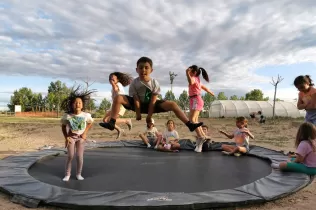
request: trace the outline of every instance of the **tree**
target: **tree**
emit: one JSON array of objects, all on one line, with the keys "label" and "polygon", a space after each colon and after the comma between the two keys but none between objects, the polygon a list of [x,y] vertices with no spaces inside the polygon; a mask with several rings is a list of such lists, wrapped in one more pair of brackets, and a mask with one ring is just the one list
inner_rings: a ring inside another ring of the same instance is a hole
[{"label": "tree", "polygon": [[166,92],[165,97],[164,99],[167,100],[171,101],[175,101],[176,99],[174,94],[173,94],[170,90]]},{"label": "tree", "polygon": [[7,105],[11,112],[14,112],[15,105],[21,105],[21,111],[24,112],[30,106],[32,99],[34,95],[33,96],[32,90],[26,87],[24,87],[17,90],[16,89],[13,93],[13,94],[10,99],[10,103]]},{"label": "tree", "polygon": [[225,96],[224,92],[219,92],[217,98],[217,100],[226,100],[229,99]]},{"label": "tree", "polygon": [[105,98],[101,101],[99,108],[98,109],[99,112],[105,112],[105,110],[109,110],[111,107],[111,102],[109,101]]},{"label": "tree", "polygon": [[204,107],[202,107],[206,110],[209,110],[211,104],[215,99],[216,101],[216,97],[211,95],[212,94],[207,93],[206,94],[202,96],[202,98],[204,102]]},{"label": "tree", "polygon": [[245,98],[246,97],[242,96],[238,99],[241,100],[245,100]]},{"label": "tree", "polygon": [[255,89],[253,90],[248,93],[246,93],[245,100],[258,101],[262,101],[264,100],[263,96],[263,92],[262,91],[258,89]]},{"label": "tree", "polygon": [[277,80],[276,78],[276,82],[272,76],[272,82],[270,82],[275,88],[274,94],[273,107],[273,119],[275,115],[275,104],[276,98],[277,88],[278,84],[284,79],[282,77],[278,75]]},{"label": "tree", "polygon": [[60,80],[56,80],[58,81],[53,82],[52,81],[48,87],[48,95],[50,95],[50,102],[53,108],[57,110],[57,117],[60,111],[61,102],[68,97],[69,93],[70,93],[71,89],[68,88],[64,82],[63,84]]},{"label": "tree", "polygon": [[236,95],[234,95],[230,97],[230,100],[238,100],[238,96]]},{"label": "tree", "polygon": [[179,105],[182,110],[184,110],[184,111],[189,109],[189,97],[187,91],[184,90],[180,95],[178,101],[179,101]]}]

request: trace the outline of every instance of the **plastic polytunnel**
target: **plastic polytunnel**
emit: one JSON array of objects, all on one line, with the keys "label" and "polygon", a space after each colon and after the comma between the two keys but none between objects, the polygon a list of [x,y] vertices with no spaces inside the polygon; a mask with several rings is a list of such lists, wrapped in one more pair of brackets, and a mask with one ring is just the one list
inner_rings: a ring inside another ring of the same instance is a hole
[{"label": "plastic polytunnel", "polygon": [[[250,113],[261,111],[267,117],[273,117],[273,101],[255,101],[233,100],[215,100],[210,106],[209,113],[209,117],[235,117],[242,116],[249,117]],[[275,105],[275,116],[284,117],[289,117],[293,118],[304,117],[307,112],[297,109],[296,102],[277,101]]]}]

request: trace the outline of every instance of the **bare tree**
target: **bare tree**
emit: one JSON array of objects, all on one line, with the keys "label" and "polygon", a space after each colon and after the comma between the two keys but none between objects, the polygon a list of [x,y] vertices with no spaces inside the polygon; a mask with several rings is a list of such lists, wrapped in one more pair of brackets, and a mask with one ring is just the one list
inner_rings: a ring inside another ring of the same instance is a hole
[{"label": "bare tree", "polygon": [[82,81],[84,82],[86,86],[86,90],[88,90],[90,86],[91,86],[96,82],[94,81],[90,83],[90,78],[88,77],[84,80]]},{"label": "bare tree", "polygon": [[272,82],[270,82],[275,88],[274,94],[273,107],[273,119],[275,116],[275,104],[276,98],[277,88],[278,84],[285,78],[282,78],[279,74],[277,78],[276,80],[276,82],[272,76]]},{"label": "bare tree", "polygon": [[174,78],[178,75],[173,72],[171,74],[171,71],[169,71],[170,79],[171,88],[171,92],[172,92],[173,82]]}]

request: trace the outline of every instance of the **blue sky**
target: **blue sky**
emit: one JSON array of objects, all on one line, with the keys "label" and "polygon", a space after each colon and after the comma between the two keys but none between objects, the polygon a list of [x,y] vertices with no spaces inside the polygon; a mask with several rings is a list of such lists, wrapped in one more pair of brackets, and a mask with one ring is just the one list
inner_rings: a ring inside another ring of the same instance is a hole
[{"label": "blue sky", "polygon": [[130,72],[136,78],[135,63],[140,56],[148,56],[153,59],[154,65],[153,77],[157,78],[162,88],[162,95],[170,89],[169,70],[178,74],[174,82],[174,90],[176,97],[187,88],[185,69],[192,64],[205,67],[212,82],[204,84],[216,93],[223,91],[229,96],[234,94],[241,96],[255,88],[261,89],[266,96],[273,97],[274,88],[269,82],[279,74],[285,79],[279,85],[277,98],[292,101],[297,97],[297,90],[292,86],[295,76],[309,73],[316,81],[315,61],[316,15],[316,1],[293,1],[289,0],[269,1],[232,0],[220,2],[212,1],[177,0],[155,1],[136,0],[132,1],[122,0],[111,0],[107,1],[93,0],[84,3],[72,0],[66,2],[59,0],[46,1],[36,0],[24,2],[4,0],[0,4],[0,79],[0,109],[6,106],[13,91],[23,87],[28,87],[37,92],[45,93],[50,82],[58,79],[70,86],[76,82],[88,79],[95,84],[91,87],[99,91],[95,97],[99,101],[105,97],[110,99],[110,87],[107,82],[108,75],[114,71]]}]

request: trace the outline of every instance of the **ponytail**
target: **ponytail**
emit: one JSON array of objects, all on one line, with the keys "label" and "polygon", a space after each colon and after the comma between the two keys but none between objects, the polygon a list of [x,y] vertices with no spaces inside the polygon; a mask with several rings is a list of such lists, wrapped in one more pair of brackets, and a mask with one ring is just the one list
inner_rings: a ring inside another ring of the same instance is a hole
[{"label": "ponytail", "polygon": [[202,73],[202,77],[208,82],[209,82],[209,78],[207,73],[205,69],[201,67],[199,69]]}]

